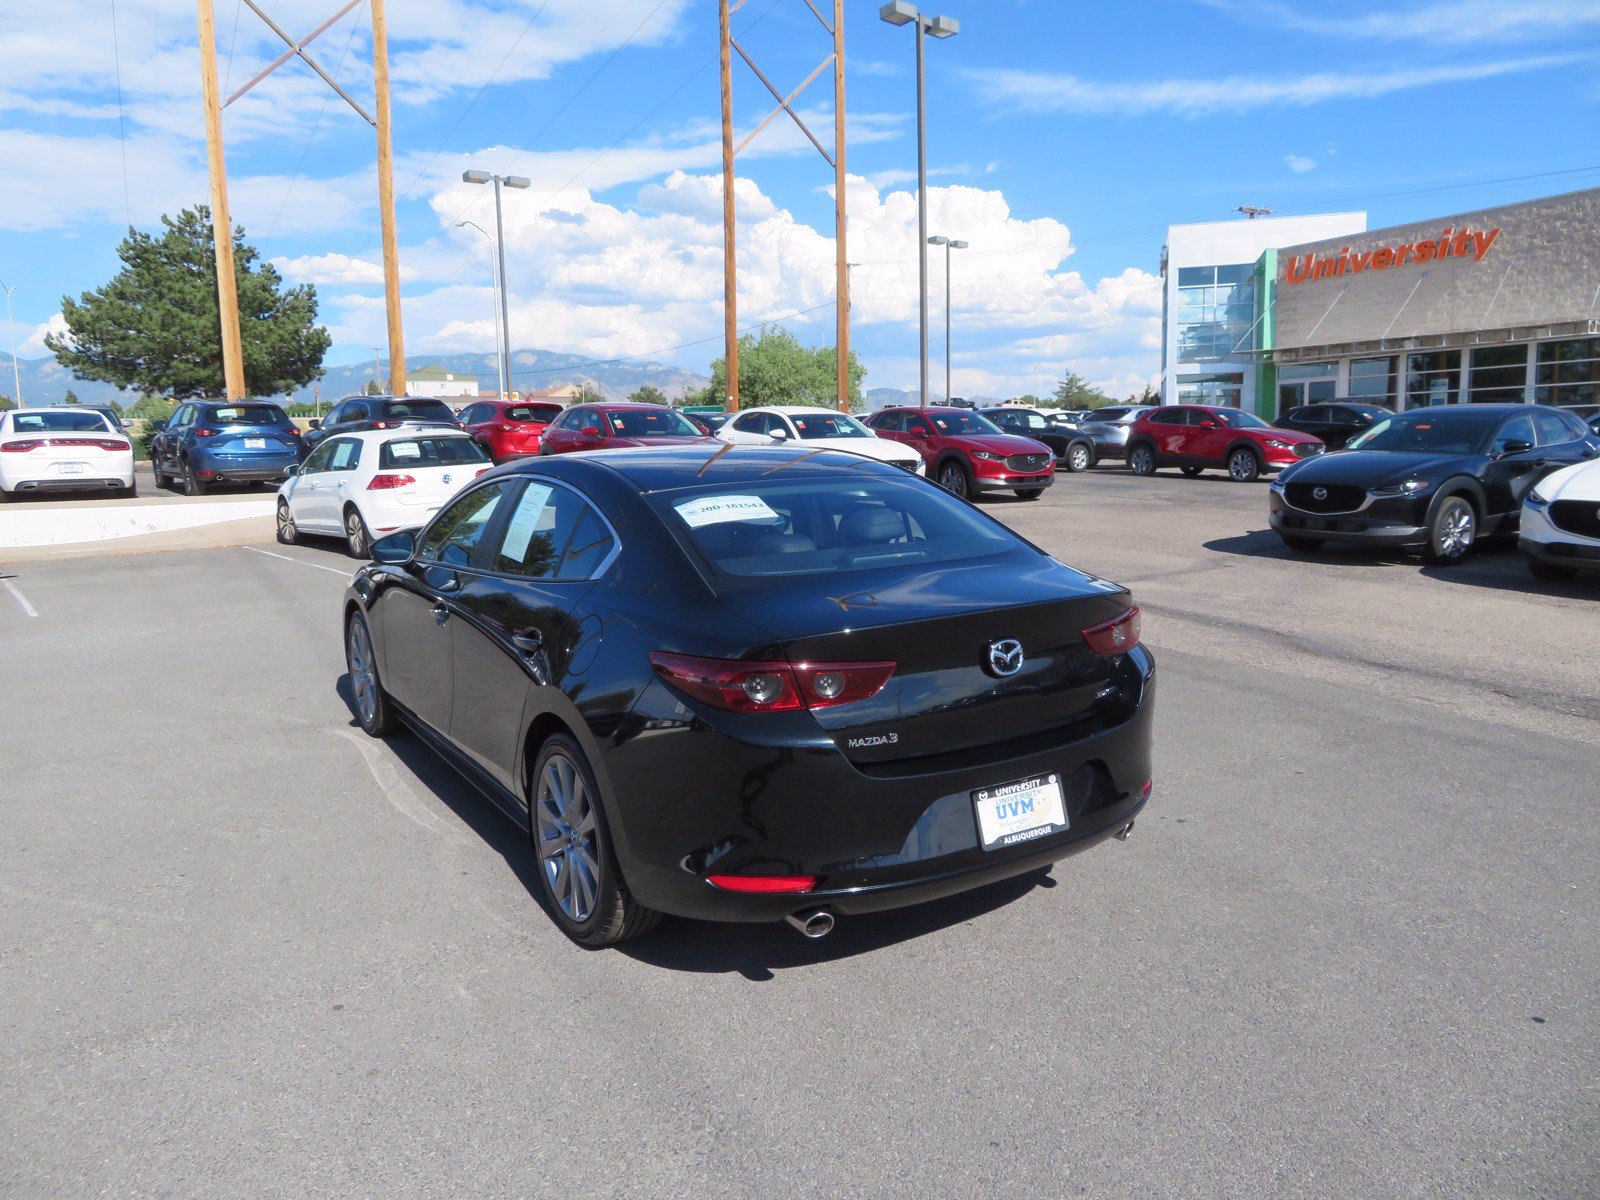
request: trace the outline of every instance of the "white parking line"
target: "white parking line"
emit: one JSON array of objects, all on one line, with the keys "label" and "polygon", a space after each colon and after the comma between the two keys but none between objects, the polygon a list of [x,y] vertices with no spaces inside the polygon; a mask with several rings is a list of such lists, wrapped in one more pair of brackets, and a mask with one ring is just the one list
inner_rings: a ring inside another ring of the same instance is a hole
[{"label": "white parking line", "polygon": [[8,578],[0,581],[16,600],[26,615],[31,618],[36,618],[38,613],[23,594]]},{"label": "white parking line", "polygon": [[354,572],[308,562],[292,557],[260,549],[256,547],[245,546],[239,548],[285,561],[312,568],[327,571],[341,575],[345,579],[350,579]]}]

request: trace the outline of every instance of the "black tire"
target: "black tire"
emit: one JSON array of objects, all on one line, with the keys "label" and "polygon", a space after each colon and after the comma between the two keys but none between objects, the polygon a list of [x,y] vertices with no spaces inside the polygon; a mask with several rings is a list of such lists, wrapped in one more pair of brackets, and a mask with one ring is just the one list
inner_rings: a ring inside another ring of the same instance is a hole
[{"label": "black tire", "polygon": [[[345,635],[346,662],[358,723],[365,733],[374,738],[384,738],[399,727],[392,706],[382,686],[373,641],[364,615],[356,611],[347,619]],[[358,664],[358,644],[364,653],[365,661]],[[363,687],[363,677],[369,686]]]},{"label": "black tire", "polygon": [[1444,497],[1437,505],[1429,524],[1429,539],[1424,551],[1424,559],[1432,565],[1447,566],[1459,563],[1470,553],[1476,542],[1478,524],[1476,510],[1470,499],[1460,493]]},{"label": "black tire", "polygon": [[1562,565],[1549,563],[1538,559],[1528,558],[1529,569],[1535,578],[1549,582],[1565,582],[1576,578],[1578,573],[1576,569]]},{"label": "black tire", "polygon": [[168,485],[167,478],[161,470],[156,458],[153,454],[150,460],[150,464],[154,479],[154,486],[157,491],[164,490]]},{"label": "black tire", "polygon": [[552,734],[541,748],[530,779],[530,834],[543,900],[559,928],[576,943],[589,947],[605,947],[640,936],[657,927],[662,915],[638,903],[630,893],[613,851],[602,796],[582,749],[568,734]]},{"label": "black tire", "polygon": [[1261,459],[1254,450],[1244,447],[1238,447],[1229,453],[1227,460],[1227,471],[1230,479],[1235,482],[1246,483],[1256,481],[1261,473]]},{"label": "black tire", "polygon": [[186,458],[182,464],[183,473],[181,477],[182,493],[187,496],[196,497],[206,495],[209,489],[209,484],[197,476],[190,461]]},{"label": "black tire", "polygon": [[1029,488],[1027,489],[1015,489],[1015,494],[1020,500],[1029,501],[1035,501],[1041,498],[1045,490],[1044,488]]},{"label": "black tire", "polygon": [[948,459],[938,468],[937,484],[963,500],[971,497],[971,478],[966,466],[956,459]]},{"label": "black tire", "polygon": [[1290,535],[1280,535],[1283,542],[1288,548],[1299,553],[1313,553],[1320,549],[1324,543],[1325,539],[1320,538]]},{"label": "black tire", "polygon": [[1138,476],[1146,477],[1154,475],[1158,467],[1154,448],[1147,444],[1139,444],[1128,450],[1128,464],[1130,472]]},{"label": "black tire", "polygon": [[285,500],[280,499],[277,506],[276,520],[277,528],[277,540],[280,544],[293,545],[297,544],[298,533],[290,507]]},{"label": "black tire", "polygon": [[1206,469],[1202,466],[1190,466],[1181,466],[1180,470],[1182,474],[1188,477],[1197,477]]},{"label": "black tire", "polygon": [[10,503],[11,498],[11,494],[0,487],[0,504]]},{"label": "black tire", "polygon": [[366,560],[370,557],[371,539],[370,533],[358,510],[352,506],[346,509],[344,520],[345,536],[348,553],[355,559]]},{"label": "black tire", "polygon": [[1094,466],[1096,460],[1093,447],[1087,443],[1079,442],[1069,445],[1064,461],[1065,469],[1072,473],[1078,473],[1088,470]]}]

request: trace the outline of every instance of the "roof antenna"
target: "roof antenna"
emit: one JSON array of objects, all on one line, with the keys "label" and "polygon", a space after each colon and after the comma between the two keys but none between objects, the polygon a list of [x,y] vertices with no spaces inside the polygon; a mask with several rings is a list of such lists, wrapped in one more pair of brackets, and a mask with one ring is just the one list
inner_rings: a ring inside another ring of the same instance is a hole
[{"label": "roof antenna", "polygon": [[1266,216],[1271,215],[1275,211],[1270,208],[1246,205],[1236,207],[1236,211],[1246,215],[1248,219],[1252,220],[1259,216]]}]

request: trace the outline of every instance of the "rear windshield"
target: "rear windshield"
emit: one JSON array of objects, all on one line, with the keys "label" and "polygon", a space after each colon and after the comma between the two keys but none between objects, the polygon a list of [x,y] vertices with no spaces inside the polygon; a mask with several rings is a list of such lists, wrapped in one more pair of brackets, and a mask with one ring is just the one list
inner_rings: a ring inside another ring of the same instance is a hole
[{"label": "rear windshield", "polygon": [[468,437],[414,437],[385,442],[381,447],[380,469],[431,467],[486,463],[490,461],[486,453]]},{"label": "rear windshield", "polygon": [[1470,410],[1442,411],[1435,409],[1425,409],[1384,419],[1348,444],[1351,449],[1387,451],[1470,454],[1483,453],[1504,414]]},{"label": "rear windshield", "polygon": [[675,435],[695,437],[703,436],[701,431],[675,410],[663,408],[658,409],[642,408],[635,410],[609,410],[604,414],[613,434],[619,436],[652,436]]},{"label": "rear windshield", "polygon": [[385,416],[405,420],[421,420],[455,422],[455,415],[449,407],[438,400],[427,399],[381,400],[381,407]]},{"label": "rear windshield", "polygon": [[804,414],[791,416],[802,440],[833,438],[870,438],[876,435],[845,414]]},{"label": "rear windshield", "polygon": [[1091,420],[1103,422],[1116,422],[1123,419],[1135,411],[1127,408],[1102,408],[1091,413]]},{"label": "rear windshield", "polygon": [[283,409],[271,404],[248,404],[242,405],[217,407],[206,410],[205,420],[210,423],[225,425],[281,425],[289,423]]},{"label": "rear windshield", "polygon": [[834,479],[786,483],[775,479],[678,491],[650,498],[665,520],[677,529],[716,572],[739,577],[814,576],[903,565],[916,566],[980,559],[1025,548],[1025,543],[942,490],[915,480],[849,480]]},{"label": "rear windshield", "polygon": [[928,411],[925,415],[933,424],[938,432],[945,435],[962,436],[996,434],[1001,432],[994,424],[984,417],[974,412],[948,411]]},{"label": "rear windshield", "polygon": [[540,423],[547,424],[561,413],[563,407],[559,405],[516,404],[507,406],[503,411],[503,418],[508,421],[526,423]]},{"label": "rear windshield", "polygon": [[24,412],[11,414],[11,429],[15,432],[104,432],[110,430],[105,417],[97,412],[85,411],[81,412]]}]

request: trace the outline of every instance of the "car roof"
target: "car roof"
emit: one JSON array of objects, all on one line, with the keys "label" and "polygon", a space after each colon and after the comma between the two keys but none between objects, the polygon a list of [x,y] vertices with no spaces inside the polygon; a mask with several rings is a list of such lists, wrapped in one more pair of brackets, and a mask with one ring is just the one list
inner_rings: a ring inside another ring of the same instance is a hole
[{"label": "car roof", "polygon": [[[841,415],[852,416],[840,410],[823,406],[785,406],[772,405],[747,408],[741,408],[737,414],[726,415],[742,415],[753,412],[767,412],[791,415],[801,414],[812,415],[829,415],[834,416]],[[695,414],[699,415],[717,415],[715,414]]]},{"label": "car roof", "polygon": [[582,483],[584,476],[599,472],[621,477],[642,494],[709,485],[745,485],[772,479],[777,470],[785,481],[861,478],[864,474],[897,480],[906,479],[905,469],[842,450],[819,450],[809,446],[750,446],[707,439],[699,443],[594,451],[577,454],[511,460],[495,470],[494,476],[535,473]]},{"label": "car roof", "polygon": [[907,405],[905,406],[893,406],[878,411],[883,412],[908,412],[913,413],[924,412],[959,413],[970,413],[977,410],[954,406],[940,405],[930,405],[925,409],[914,406]]},{"label": "car roof", "polygon": [[458,428],[440,425],[436,427],[414,427],[385,430],[370,430],[343,432],[331,434],[327,440],[357,439],[366,442],[382,443],[395,440],[404,440],[422,437],[465,438],[470,440],[471,435]]}]

